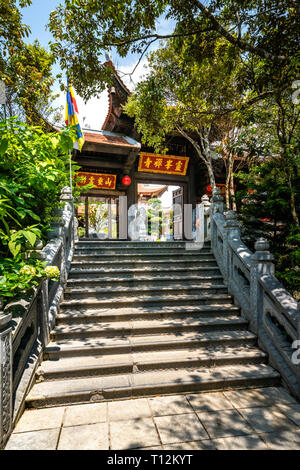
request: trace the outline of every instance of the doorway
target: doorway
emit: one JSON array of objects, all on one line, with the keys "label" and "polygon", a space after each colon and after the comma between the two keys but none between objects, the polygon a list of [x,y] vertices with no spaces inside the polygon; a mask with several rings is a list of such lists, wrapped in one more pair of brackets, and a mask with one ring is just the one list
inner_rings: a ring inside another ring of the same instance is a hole
[{"label": "doorway", "polygon": [[144,207],[147,217],[147,225],[144,229],[145,234],[144,239],[148,241],[169,241],[182,239],[183,229],[183,218],[182,214],[183,208],[183,187],[178,185],[145,183],[137,183],[137,197],[138,205]]},{"label": "doorway", "polygon": [[76,215],[78,219],[78,234],[79,238],[85,238],[109,239],[113,240],[118,238],[119,224],[119,196],[100,196],[88,195],[86,196],[81,196],[80,203],[76,209]]}]

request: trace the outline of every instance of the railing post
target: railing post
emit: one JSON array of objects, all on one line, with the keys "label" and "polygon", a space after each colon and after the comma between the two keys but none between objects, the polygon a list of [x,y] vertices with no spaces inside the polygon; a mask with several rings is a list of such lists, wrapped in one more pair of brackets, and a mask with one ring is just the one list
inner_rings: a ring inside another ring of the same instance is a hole
[{"label": "railing post", "polygon": [[223,198],[220,188],[216,187],[215,187],[213,191],[213,195],[211,200],[210,217],[211,240],[212,249],[214,253],[216,253],[217,241],[217,233],[216,226],[214,221],[214,217],[216,213],[221,213],[221,215],[224,211],[224,207]]},{"label": "railing post", "polygon": [[224,228],[225,236],[223,242],[223,265],[224,275],[225,281],[229,282],[233,274],[232,271],[232,262],[231,249],[229,245],[229,239],[234,240],[240,240],[240,224],[238,220],[236,212],[230,210],[225,213],[225,217],[226,221],[225,220]]},{"label": "railing post", "polygon": [[250,299],[251,317],[250,322],[252,332],[258,333],[259,326],[263,313],[263,290],[259,282],[260,277],[264,274],[274,274],[275,270],[274,262],[274,256],[269,251],[269,242],[263,238],[259,238],[255,244],[255,252],[251,258],[250,283]]},{"label": "railing post", "polygon": [[203,208],[203,226],[204,234],[203,240],[208,242],[211,238],[211,222],[210,218],[211,212],[211,201],[210,203],[209,198],[207,195],[203,195],[201,199],[201,204]]},{"label": "railing post", "polygon": [[66,217],[67,221],[70,217],[69,234],[69,241],[67,246],[66,240],[67,234],[64,228],[63,233],[62,239],[63,243],[62,254],[62,267],[61,271],[63,274],[61,277],[61,282],[63,286],[67,279],[67,258],[69,255],[71,249],[74,245],[75,240],[77,236],[75,233],[74,212],[74,199],[72,195],[71,187],[64,187],[62,190],[60,200],[61,203],[64,203],[64,213],[68,216]]},{"label": "railing post", "polygon": [[3,311],[3,304],[0,298],[0,449],[4,446],[11,432],[12,426],[12,329],[10,326],[11,314],[5,314]]}]

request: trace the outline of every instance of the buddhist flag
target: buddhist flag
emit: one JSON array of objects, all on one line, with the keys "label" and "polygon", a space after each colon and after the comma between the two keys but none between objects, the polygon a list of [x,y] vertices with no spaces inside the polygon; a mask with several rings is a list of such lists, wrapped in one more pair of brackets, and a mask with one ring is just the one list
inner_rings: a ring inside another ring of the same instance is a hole
[{"label": "buddhist flag", "polygon": [[81,152],[82,147],[84,143],[84,138],[79,121],[77,115],[78,109],[73,88],[67,80],[66,106],[65,107],[65,121],[66,125],[76,126],[76,138],[74,139],[75,145],[74,143],[74,148],[78,148]]}]

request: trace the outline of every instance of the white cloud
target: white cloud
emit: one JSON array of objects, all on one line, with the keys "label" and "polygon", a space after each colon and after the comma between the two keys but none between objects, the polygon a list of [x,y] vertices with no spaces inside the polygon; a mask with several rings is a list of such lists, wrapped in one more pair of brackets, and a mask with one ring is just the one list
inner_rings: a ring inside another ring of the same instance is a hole
[{"label": "white cloud", "polygon": [[[82,128],[89,128],[95,130],[101,130],[103,124],[107,115],[109,103],[107,89],[102,93],[99,98],[92,98],[85,103],[83,99],[75,91],[74,89],[79,112],[78,117]],[[122,80],[129,89],[129,90],[133,91],[137,83],[143,79],[147,72],[147,66],[148,62],[145,57],[138,66],[132,75],[130,75],[134,69],[136,64],[129,65],[115,66]],[[65,102],[66,100],[65,93],[60,93],[55,104],[65,107]]]}]

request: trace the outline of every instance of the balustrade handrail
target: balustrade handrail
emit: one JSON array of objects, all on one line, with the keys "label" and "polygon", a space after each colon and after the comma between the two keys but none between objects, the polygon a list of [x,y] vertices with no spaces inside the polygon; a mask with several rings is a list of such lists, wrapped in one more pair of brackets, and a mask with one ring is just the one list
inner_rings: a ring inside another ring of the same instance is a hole
[{"label": "balustrade handrail", "polygon": [[[264,239],[257,240],[254,254],[241,239],[241,229],[235,211],[225,211],[222,194],[219,188],[215,188],[213,194],[210,207],[211,247],[230,293],[234,296],[234,300],[241,308],[241,313],[249,322],[249,327],[257,336],[260,347],[267,352],[272,366],[280,372],[283,382],[292,393],[300,399],[300,361],[296,361],[293,352],[294,344],[300,344],[300,313],[299,304],[274,276],[274,257],[269,251],[269,243]],[[290,343],[289,356],[282,344]]]},{"label": "balustrade handrail", "polygon": [[25,302],[20,301],[14,308],[18,313],[13,315],[9,312],[9,308],[2,310],[3,305],[0,298],[0,433],[0,449],[4,446],[12,430],[14,424],[18,419],[23,410],[26,396],[33,382],[36,370],[40,362],[43,350],[50,340],[50,332],[54,325],[70,266],[74,247],[74,241],[77,237],[73,230],[77,228],[74,219],[74,209],[72,191],[68,186],[62,189],[60,201],[65,207],[57,210],[57,216],[49,232],[49,241],[43,249],[41,243],[37,244],[35,256],[43,260],[49,265],[56,265],[60,271],[60,278],[59,282],[44,279],[35,290],[30,302]]}]

